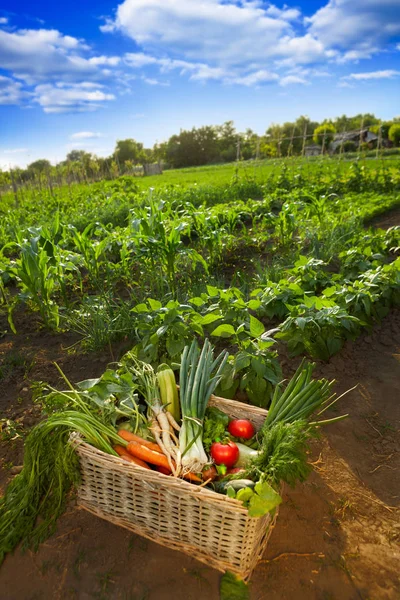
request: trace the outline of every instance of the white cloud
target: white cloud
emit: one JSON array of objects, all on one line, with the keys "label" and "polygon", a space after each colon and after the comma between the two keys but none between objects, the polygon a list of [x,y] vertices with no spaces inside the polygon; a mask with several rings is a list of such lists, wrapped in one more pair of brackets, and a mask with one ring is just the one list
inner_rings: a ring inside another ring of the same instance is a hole
[{"label": "white cloud", "polygon": [[381,70],[379,71],[369,72],[353,73],[343,78],[349,80],[364,80],[385,79],[391,79],[400,76],[400,71],[394,70]]},{"label": "white cloud", "polygon": [[326,46],[347,51],[361,49],[365,54],[367,47],[376,48],[384,43],[392,40],[400,34],[400,0],[330,0],[327,5],[318,10],[312,17],[305,20],[310,27],[310,33],[316,37]]},{"label": "white cloud", "polygon": [[92,139],[102,137],[102,134],[98,132],[84,131],[80,131],[82,132],[77,132],[69,136],[71,140]]},{"label": "white cloud", "polygon": [[[311,28],[303,34],[299,33],[301,12],[296,8],[280,7],[259,0],[124,0],[118,7],[114,21],[108,20],[102,30],[107,32],[120,31],[134,40],[141,50],[123,55],[125,64],[133,68],[157,67],[162,73],[176,68],[182,74],[189,74],[190,79],[206,81],[212,79],[228,82],[233,80],[244,85],[257,85],[260,76],[256,73],[270,73],[272,65],[289,70],[297,65],[309,65],[329,62],[343,55],[338,49],[329,47],[312,29],[317,29],[318,20],[307,19],[307,27]],[[371,46],[349,51],[343,60],[348,61],[360,58],[362,52],[366,55],[371,52]],[[340,3],[348,0],[336,0]],[[296,21],[296,30],[292,27]]]},{"label": "white cloud", "polygon": [[302,77],[294,75],[287,75],[280,80],[279,83],[281,86],[285,87],[289,85],[296,84],[300,84],[307,85],[308,83],[309,82]]},{"label": "white cloud", "polygon": [[120,63],[121,59],[121,57],[117,56],[113,56],[109,57],[105,56],[99,56],[97,57],[93,57],[89,59],[88,60],[89,63],[95,65],[99,65],[116,66]]},{"label": "white cloud", "polygon": [[307,34],[302,37],[283,37],[275,49],[275,55],[284,57],[276,63],[281,66],[290,66],[298,64],[307,64],[316,62],[330,58],[331,54],[324,46],[321,42],[309,34]]},{"label": "white cloud", "polygon": [[39,29],[21,30],[11,32],[0,30],[0,62],[1,68],[10,71],[17,77],[24,80],[29,84],[34,84],[62,77],[66,81],[78,81],[83,78],[91,78],[95,79],[100,77],[99,67],[103,65],[114,66],[119,62],[119,57],[108,57],[104,56],[87,58],[82,55],[90,50],[89,46],[83,41],[68,35],[64,35],[57,30]]},{"label": "white cloud", "polygon": [[279,78],[277,74],[264,70],[260,70],[249,74],[245,76],[239,77],[227,78],[225,83],[230,83],[247,86],[254,86],[262,83],[271,82],[278,80]]},{"label": "white cloud", "polygon": [[[299,19],[301,15],[301,13],[298,9],[285,7],[282,9],[280,9],[274,5],[271,4],[268,8],[265,9],[266,14],[270,16],[290,21],[295,21]],[[259,2],[259,7],[262,8],[263,4],[262,2]]]},{"label": "white cloud", "polygon": [[22,84],[8,77],[0,75],[0,105],[11,105],[20,104],[21,102],[28,94],[25,93],[22,88]]},{"label": "white cloud", "polygon": [[3,153],[8,154],[16,154],[29,152],[27,148],[16,148],[14,149],[7,149],[3,150]]},{"label": "white cloud", "polygon": [[55,85],[51,84],[43,84],[35,87],[35,101],[39,103],[43,110],[47,113],[84,112],[96,110],[102,106],[102,102],[115,99],[114,94],[106,93],[99,88],[104,86],[97,86],[91,82],[83,82],[79,84],[70,84],[60,83]]},{"label": "white cloud", "polygon": [[8,23],[8,18],[4,17],[0,17],[0,25],[4,25]]},{"label": "white cloud", "polygon": [[163,82],[159,80],[154,78],[150,78],[143,76],[142,79],[146,84],[153,86],[168,86],[170,85],[169,82]]},{"label": "white cloud", "polygon": [[[114,21],[108,18],[101,30],[107,32],[120,31],[134,40],[145,51],[125,55],[125,62],[135,68],[160,64],[161,60],[172,61],[169,68],[179,68],[175,60],[193,64],[200,60],[209,69],[223,69],[220,73],[215,72],[207,78],[224,79],[228,71],[238,77],[248,77],[248,71],[271,70],[271,59],[278,67],[289,68],[301,64],[328,63],[335,61],[341,63],[354,62],[370,58],[382,49],[383,45],[400,34],[400,0],[330,0],[312,16],[301,21],[300,10],[285,5],[281,8],[261,0],[124,0],[118,7]],[[193,73],[191,79],[208,79]],[[195,69],[187,66],[186,71]]]},{"label": "white cloud", "polygon": [[156,58],[141,52],[139,53],[128,53],[124,55],[124,60],[127,65],[136,68],[142,68],[151,65],[155,65],[159,67],[161,72],[164,73],[171,71],[175,69],[180,70],[181,74],[190,73],[190,79],[196,80],[221,79],[227,75],[227,73],[224,69],[217,67],[212,67],[204,63],[197,63],[181,60],[166,58]]},{"label": "white cloud", "polygon": [[364,48],[360,48],[356,50],[351,50],[347,51],[342,54],[338,54],[336,60],[337,63],[342,64],[350,62],[354,62],[357,63],[361,60],[369,59],[376,53],[380,50],[376,47],[372,47],[367,43]]},{"label": "white cloud", "polygon": [[126,53],[124,56],[124,60],[127,65],[136,68],[140,68],[151,64],[155,64],[158,62],[156,58],[145,54],[141,52],[137,53]]},{"label": "white cloud", "polygon": [[[188,74],[190,80],[199,81],[218,80],[224,83],[251,86],[280,79],[278,75],[267,70],[261,69],[249,73],[242,70],[228,69],[221,67],[213,67],[204,63],[190,62],[190,61],[166,58],[156,58],[144,53],[127,53],[124,58],[125,62],[130,66],[141,68],[150,65],[154,65],[158,67],[161,73],[166,73],[175,70],[179,70],[181,75]],[[145,81],[152,85],[163,85],[157,79],[142,77]]]},{"label": "white cloud", "polygon": [[[119,30],[132,38],[146,50],[168,53],[173,57],[182,57],[190,61],[201,60],[219,65],[241,65],[274,54],[274,49],[284,34],[291,31],[291,26],[283,16],[286,12],[275,9],[275,14],[268,14],[268,9],[262,8],[266,4],[259,2],[238,2],[219,0],[126,0],[118,6],[115,20],[113,25],[108,21],[103,31]],[[299,12],[293,12],[286,16],[297,17]]]}]

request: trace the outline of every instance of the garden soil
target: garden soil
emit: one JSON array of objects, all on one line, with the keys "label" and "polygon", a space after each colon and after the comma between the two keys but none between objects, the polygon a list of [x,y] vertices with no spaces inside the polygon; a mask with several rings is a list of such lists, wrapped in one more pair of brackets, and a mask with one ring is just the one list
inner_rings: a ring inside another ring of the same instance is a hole
[{"label": "garden soil", "polygon": [[[394,310],[373,331],[346,345],[342,351],[328,362],[317,364],[316,375],[336,379],[339,393],[358,384],[341,402],[338,411],[350,413],[348,419],[325,427],[321,438],[313,443],[310,456],[314,471],[306,483],[297,485],[295,489],[286,488],[277,524],[265,553],[252,578],[250,600],[394,600],[400,598],[400,311]],[[221,574],[186,555],[166,549],[79,509],[72,497],[67,510],[59,521],[56,533],[42,545],[37,553],[18,549],[6,558],[0,570],[0,600],[91,600],[217,600]],[[74,345],[77,339],[67,335],[54,335],[38,330],[30,315],[16,318],[17,336],[7,334],[0,338],[0,362],[2,373],[0,384],[0,416],[15,420],[26,431],[39,419],[40,411],[32,399],[32,383],[45,381],[57,386],[63,385],[52,361],[56,361],[72,382],[101,375],[108,363],[119,358],[127,348],[121,345],[105,353],[81,354]],[[22,441],[18,439],[0,444],[0,492],[22,464]],[[281,358],[285,375],[291,375],[299,361],[287,358],[282,347]],[[6,329],[6,324],[0,321],[0,332]]]}]

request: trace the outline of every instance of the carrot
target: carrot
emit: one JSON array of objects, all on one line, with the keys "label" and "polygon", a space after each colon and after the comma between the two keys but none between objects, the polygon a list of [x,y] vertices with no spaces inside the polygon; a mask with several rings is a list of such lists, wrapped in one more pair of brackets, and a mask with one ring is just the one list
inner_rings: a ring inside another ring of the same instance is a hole
[{"label": "carrot", "polygon": [[156,470],[161,473],[165,475],[170,475],[171,473],[171,471],[169,467],[168,469],[162,466],[157,466]]},{"label": "carrot", "polygon": [[165,455],[155,451],[141,444],[136,441],[130,441],[127,447],[127,451],[133,456],[154,465],[165,467],[166,469],[170,469],[168,461]]},{"label": "carrot", "polygon": [[147,463],[140,459],[133,456],[126,451],[125,448],[119,445],[117,445],[112,448],[118,453],[119,456],[125,460],[133,463],[139,466],[147,469],[151,469]]},{"label": "carrot", "polygon": [[[138,459],[165,469],[169,474],[171,470],[166,456],[149,448],[134,440],[133,440],[128,443],[128,445],[126,449],[129,454]],[[198,476],[192,473],[186,473],[183,478],[193,482],[200,483],[203,481]]]},{"label": "carrot", "polygon": [[184,479],[196,483],[202,483],[202,479],[201,479],[196,475],[193,473],[189,472],[184,475]]},{"label": "carrot", "polygon": [[162,453],[162,451],[158,444],[144,439],[126,430],[122,429],[118,431],[118,435],[126,441],[129,442],[134,441],[142,445],[147,447],[156,452]]}]

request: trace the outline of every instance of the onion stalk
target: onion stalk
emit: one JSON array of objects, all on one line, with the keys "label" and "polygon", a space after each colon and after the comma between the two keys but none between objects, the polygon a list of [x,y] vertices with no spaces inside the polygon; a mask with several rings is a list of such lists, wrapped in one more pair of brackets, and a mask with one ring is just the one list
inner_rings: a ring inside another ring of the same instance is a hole
[{"label": "onion stalk", "polygon": [[179,437],[179,442],[183,468],[193,472],[200,472],[209,461],[204,449],[202,441],[203,424],[206,408],[211,395],[220,381],[222,375],[222,371],[228,357],[228,352],[222,351],[214,361],[213,347],[206,338],[201,353],[195,339],[190,347],[185,347],[182,355],[180,371],[180,398],[182,417],[182,424]]},{"label": "onion stalk", "polygon": [[[346,394],[354,389],[354,387],[338,397],[330,392],[336,380],[329,382],[325,379],[315,380],[311,378],[316,363],[305,364],[304,358],[283,392],[281,384],[276,386],[269,411],[264,424],[264,428],[269,428],[279,422],[292,423],[299,420],[308,419],[317,409],[323,407],[317,415],[321,415],[328,408],[334,404]],[[347,418],[347,414],[336,418],[318,421],[314,421],[311,425],[321,425]]]}]

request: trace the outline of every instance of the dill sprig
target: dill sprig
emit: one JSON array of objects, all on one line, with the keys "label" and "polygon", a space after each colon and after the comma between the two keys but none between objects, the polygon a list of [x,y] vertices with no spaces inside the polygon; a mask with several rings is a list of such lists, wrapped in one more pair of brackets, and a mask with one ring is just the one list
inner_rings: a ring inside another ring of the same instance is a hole
[{"label": "dill sprig", "polygon": [[308,462],[307,455],[308,443],[312,437],[316,437],[316,428],[312,426],[304,419],[290,423],[280,421],[269,427],[264,427],[260,433],[261,441],[259,453],[251,462],[246,471],[245,477],[255,480],[267,481],[272,484],[279,486],[282,481],[294,486],[297,481],[304,481],[312,470]]}]

